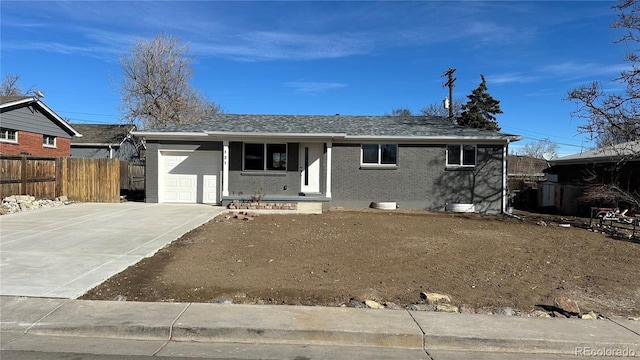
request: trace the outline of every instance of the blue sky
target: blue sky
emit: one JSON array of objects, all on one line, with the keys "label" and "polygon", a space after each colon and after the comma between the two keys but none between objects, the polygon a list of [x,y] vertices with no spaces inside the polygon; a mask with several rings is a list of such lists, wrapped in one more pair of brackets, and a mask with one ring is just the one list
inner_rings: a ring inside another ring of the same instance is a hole
[{"label": "blue sky", "polygon": [[576,130],[585,120],[570,117],[576,105],[564,99],[569,89],[598,80],[607,91],[621,91],[623,86],[612,81],[624,67],[624,45],[612,43],[621,33],[608,25],[618,17],[611,1],[445,1],[385,2],[303,1],[255,2],[233,1],[5,1],[0,2],[1,74],[20,74],[22,88],[33,86],[45,93],[44,103],[72,123],[116,123],[120,121],[118,85],[122,75],[119,60],[140,37],[151,38],[160,33],[172,35],[190,45],[194,71],[193,85],[224,108],[227,113],[382,115],[397,107],[407,107],[414,111],[433,103],[440,103],[448,93],[442,74],[449,68],[456,68],[454,99],[465,98],[480,82],[480,73],[485,75],[489,93],[501,102],[503,113],[497,117],[503,132],[522,135],[526,139],[512,145],[512,151],[528,142],[548,138],[559,144],[560,155],[572,154],[594,145]]}]

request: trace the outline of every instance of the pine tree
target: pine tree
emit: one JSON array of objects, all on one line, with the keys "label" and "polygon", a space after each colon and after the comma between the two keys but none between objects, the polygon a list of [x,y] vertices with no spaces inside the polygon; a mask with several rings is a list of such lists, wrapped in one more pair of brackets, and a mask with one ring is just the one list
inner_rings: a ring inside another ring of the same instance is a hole
[{"label": "pine tree", "polygon": [[494,115],[503,113],[499,105],[500,101],[493,98],[488,92],[484,75],[481,74],[481,82],[478,88],[474,89],[471,94],[467,96],[468,102],[462,106],[462,112],[456,120],[459,125],[470,127],[499,131],[500,128]]}]

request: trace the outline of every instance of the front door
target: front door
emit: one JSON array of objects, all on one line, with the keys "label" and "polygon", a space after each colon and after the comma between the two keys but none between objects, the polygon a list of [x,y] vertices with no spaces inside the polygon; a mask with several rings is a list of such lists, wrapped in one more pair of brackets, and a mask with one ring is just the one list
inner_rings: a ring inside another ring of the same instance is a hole
[{"label": "front door", "polygon": [[302,143],[300,146],[299,163],[301,179],[301,193],[320,193],[321,163],[321,159],[323,152],[323,143],[307,143],[309,144]]}]

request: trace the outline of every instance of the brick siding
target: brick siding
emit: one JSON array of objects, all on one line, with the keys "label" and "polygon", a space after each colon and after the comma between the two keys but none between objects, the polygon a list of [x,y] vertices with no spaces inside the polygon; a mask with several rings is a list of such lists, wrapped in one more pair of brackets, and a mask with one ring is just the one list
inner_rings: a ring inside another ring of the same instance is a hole
[{"label": "brick siding", "polygon": [[22,131],[18,131],[17,137],[18,139],[18,143],[13,143],[0,141],[0,154],[13,155],[17,155],[26,154],[36,156],[50,156],[59,157],[70,156],[70,139],[58,137],[56,139],[56,148],[43,146],[43,134],[40,134]]}]

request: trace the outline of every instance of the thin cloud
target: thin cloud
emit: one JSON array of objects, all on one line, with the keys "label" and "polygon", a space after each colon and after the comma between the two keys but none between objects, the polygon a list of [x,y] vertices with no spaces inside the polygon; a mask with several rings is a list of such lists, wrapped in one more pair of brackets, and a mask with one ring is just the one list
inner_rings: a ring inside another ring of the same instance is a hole
[{"label": "thin cloud", "polygon": [[332,82],[318,82],[298,81],[293,82],[288,82],[283,85],[292,88],[299,93],[309,94],[313,94],[325,92],[330,90],[342,88],[347,87],[347,84]]},{"label": "thin cloud", "polygon": [[304,60],[336,58],[368,53],[373,46],[366,38],[355,35],[347,36],[336,34],[299,34],[287,32],[250,32],[231,39],[222,39],[222,41],[208,43],[200,41],[191,43],[191,49],[198,54],[207,56],[228,57],[246,60],[278,60],[285,59]]},{"label": "thin cloud", "polygon": [[500,84],[498,85],[513,83],[527,83],[534,82],[540,80],[539,76],[528,74],[524,74],[517,72],[506,72],[508,73],[496,74],[486,76],[487,81],[493,84]]},{"label": "thin cloud", "polygon": [[560,76],[567,79],[574,79],[594,77],[604,75],[618,74],[622,71],[630,69],[629,65],[623,64],[605,65],[593,63],[562,62],[564,63],[553,64],[542,66],[535,69],[539,72],[551,76]]}]

